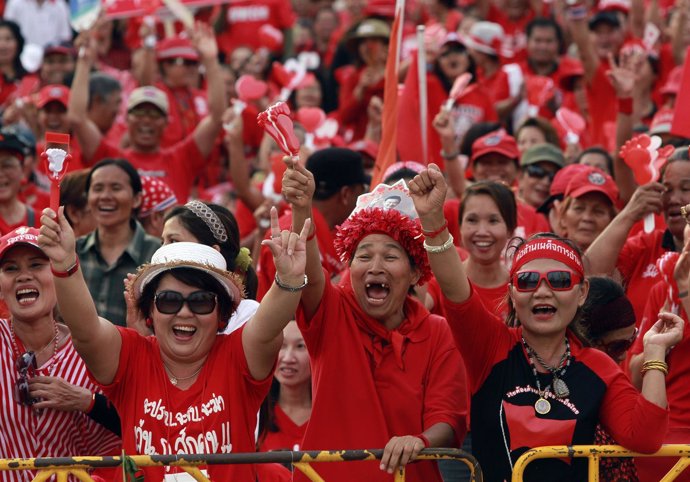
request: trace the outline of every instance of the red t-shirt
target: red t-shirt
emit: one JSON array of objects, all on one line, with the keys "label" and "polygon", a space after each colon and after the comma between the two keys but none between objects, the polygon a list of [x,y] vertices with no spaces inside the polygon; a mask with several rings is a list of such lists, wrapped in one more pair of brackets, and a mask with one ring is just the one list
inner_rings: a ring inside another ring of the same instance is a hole
[{"label": "red t-shirt", "polygon": [[[690,439],[690,385],[688,381],[690,377],[690,332],[687,315],[681,306],[679,314],[685,322],[685,327],[682,341],[675,346],[668,354],[666,360],[669,366],[669,372],[666,378],[666,390],[669,409],[669,429],[663,443],[688,443]],[[648,301],[640,325],[640,331],[636,341],[630,351],[633,355],[643,353],[643,338],[645,334],[658,319],[657,315],[662,309],[666,300],[668,287],[664,281],[659,281],[652,288],[647,297]],[[677,458],[636,458],[635,461],[641,480],[660,480],[676,462]],[[690,481],[690,473],[684,472],[676,480],[685,482]]]},{"label": "red t-shirt", "polygon": [[202,119],[207,116],[209,112],[206,94],[202,91],[197,89],[178,88],[172,89],[162,82],[159,82],[155,85],[167,95],[169,107],[168,122],[161,140],[160,148],[164,148],[169,147],[183,140],[192,133]]},{"label": "red t-shirt", "polygon": [[44,208],[48,207],[50,202],[50,194],[38,188],[36,184],[32,182],[28,182],[23,185],[19,195],[20,200],[27,205],[32,207],[37,214],[39,219]]},{"label": "red t-shirt", "polygon": [[[229,335],[218,336],[195,383],[187,390],[180,390],[170,382],[161,358],[157,337],[142,337],[135,330],[118,327],[122,340],[118,369],[112,384],[103,387],[103,391],[113,403],[121,419],[123,447],[128,454],[148,454],[242,453],[255,451],[254,433],[256,425],[256,415],[262,401],[268,392],[272,377],[259,381],[254,379],[249,372],[242,341],[242,327]],[[256,480],[255,469],[250,465],[205,466],[212,480]],[[165,473],[182,472],[174,467],[152,467],[143,469],[147,480],[161,481]]]},{"label": "red t-shirt", "polygon": [[617,114],[616,93],[607,76],[606,73],[610,68],[608,61],[604,59],[599,59],[599,66],[593,78],[586,86],[587,100],[589,112],[589,117],[590,137],[592,145],[598,145],[602,146],[607,150],[612,152],[615,148],[615,138],[610,138],[607,133],[612,129],[606,125],[615,124]]},{"label": "red t-shirt", "polygon": [[526,54],[525,50],[527,41],[526,30],[527,24],[536,16],[531,9],[518,20],[511,20],[502,10],[492,3],[489,8],[487,20],[501,25],[504,31],[504,36],[502,44],[502,49],[506,54],[511,53],[514,61],[522,60]]},{"label": "red t-shirt", "polygon": [[277,402],[274,406],[274,417],[275,423],[279,430],[274,432],[268,430],[259,446],[259,451],[286,450],[300,450],[307,424],[307,422],[301,425],[297,425],[282,409]]},{"label": "red t-shirt", "polygon": [[[444,297],[443,302],[455,341],[465,361],[472,399],[471,416],[473,453],[479,460],[487,480],[509,480],[513,463],[529,448],[540,446],[589,444],[593,443],[596,426],[600,422],[619,443],[634,451],[653,452],[660,447],[668,422],[668,412],[642,397],[614,361],[601,351],[583,347],[574,335],[568,333],[572,356],[570,364],[561,378],[570,389],[570,396],[559,400],[550,391],[545,395],[551,406],[550,412],[542,415],[536,413],[534,406],[539,397],[536,380],[521,341],[523,328],[508,328],[504,321],[485,307],[474,291],[464,303],[454,303]],[[525,475],[526,480],[585,480],[587,471],[587,461],[548,460],[531,463]],[[552,382],[552,374],[545,374],[539,377],[542,388]]]},{"label": "red t-shirt", "polygon": [[189,196],[193,182],[201,170],[205,168],[206,163],[195,141],[191,135],[173,146],[150,153],[146,153],[135,151],[131,148],[121,149],[108,143],[103,139],[99,145],[93,157],[93,163],[105,158],[124,157],[143,175],[162,178],[176,194],[179,203],[185,203]]},{"label": "red t-shirt", "polygon": [[[448,423],[454,430],[458,445],[464,437],[467,394],[464,382],[462,360],[453,344],[448,325],[443,318],[431,314],[417,301],[407,296],[404,307],[406,318],[399,328],[391,332],[361,310],[350,287],[334,286],[326,281],[320,305],[316,313],[310,320],[306,320],[302,311],[298,311],[297,322],[307,344],[312,365],[313,409],[304,439],[303,449],[351,449],[367,447],[383,448],[392,436],[415,435],[438,423]],[[394,476],[380,471],[378,460],[344,465],[337,463],[322,464],[316,469],[324,479],[330,481],[392,481]],[[424,461],[407,466],[407,480],[431,482],[441,480],[436,464]]]},{"label": "red t-shirt", "polygon": [[41,227],[40,218],[42,213],[29,206],[26,206],[27,212],[25,216],[18,222],[14,224],[8,224],[0,215],[0,236],[3,236],[8,233],[19,227],[24,226],[39,228]]},{"label": "red t-shirt", "polygon": [[352,141],[364,138],[368,121],[368,115],[367,111],[369,103],[373,96],[377,96],[383,99],[384,95],[384,78],[374,85],[370,85],[363,90],[362,98],[358,100],[354,95],[354,89],[358,84],[363,71],[363,67],[357,70],[347,67],[343,67],[343,80],[340,87],[339,108],[337,114],[338,119],[342,124],[344,129],[352,129]]},{"label": "red t-shirt", "polygon": [[292,27],[296,19],[290,2],[283,0],[234,0],[227,4],[227,9],[225,21],[227,25],[225,30],[219,34],[217,39],[221,50],[229,56],[236,47],[247,46],[254,50],[261,47],[258,31],[264,24],[269,24],[278,29],[284,30]]},{"label": "red t-shirt", "polygon": [[623,278],[623,284],[626,290],[626,294],[634,308],[637,326],[639,326],[643,316],[645,307],[651,288],[662,278],[655,263],[661,255],[668,250],[661,246],[665,231],[657,230],[649,234],[642,232],[628,239],[619,253],[616,266]]},{"label": "red t-shirt", "polygon": [[510,93],[509,78],[507,72],[500,67],[493,75],[486,77],[483,72],[477,72],[478,82],[479,86],[488,94],[493,104],[503,101],[510,98]]}]

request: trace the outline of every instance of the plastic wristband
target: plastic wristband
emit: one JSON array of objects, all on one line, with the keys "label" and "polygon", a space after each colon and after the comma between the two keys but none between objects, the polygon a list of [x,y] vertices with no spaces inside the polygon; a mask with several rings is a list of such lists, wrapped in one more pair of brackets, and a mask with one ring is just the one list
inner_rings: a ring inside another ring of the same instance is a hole
[{"label": "plastic wristband", "polygon": [[86,414],[90,413],[93,409],[95,404],[96,398],[96,393],[92,393],[92,395],[90,403],[87,409],[84,413]]},{"label": "plastic wristband", "polygon": [[627,115],[631,115],[633,112],[633,101],[632,97],[628,97],[624,98],[618,98],[617,104],[618,106],[618,113]]},{"label": "plastic wristband", "polygon": [[430,442],[426,436],[422,433],[419,434],[415,436],[423,441],[425,449],[430,447]]},{"label": "plastic wristband", "polygon": [[51,263],[51,271],[54,276],[60,278],[67,278],[77,272],[79,268],[79,259],[77,256],[75,263],[65,271],[59,271],[55,270]]},{"label": "plastic wristband", "polygon": [[447,227],[448,225],[446,220],[445,219],[443,225],[439,228],[433,231],[427,231],[422,228],[422,234],[427,238],[433,238],[437,236],[443,232]]}]

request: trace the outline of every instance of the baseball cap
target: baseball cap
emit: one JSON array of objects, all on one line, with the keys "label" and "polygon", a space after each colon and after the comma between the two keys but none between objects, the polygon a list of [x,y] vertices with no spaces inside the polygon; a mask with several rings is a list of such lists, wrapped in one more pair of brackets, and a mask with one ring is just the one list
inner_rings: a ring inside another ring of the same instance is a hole
[{"label": "baseball cap", "polygon": [[480,21],[473,24],[468,34],[461,37],[462,43],[468,47],[483,53],[496,56],[500,55],[502,40],[505,34],[503,29],[500,24],[486,21]]},{"label": "baseball cap", "polygon": [[566,197],[578,198],[585,194],[592,192],[599,192],[605,195],[611,202],[615,206],[618,200],[619,192],[614,180],[608,175],[597,168],[589,166],[587,170],[583,170],[572,176],[566,188],[564,195]]},{"label": "baseball cap", "polygon": [[53,54],[61,54],[73,56],[76,56],[76,51],[71,43],[66,41],[58,42],[50,43],[44,47],[43,53],[43,57]]},{"label": "baseball cap", "polygon": [[550,195],[536,211],[547,215],[554,201],[563,199],[565,194],[566,189],[572,177],[576,174],[583,171],[589,170],[591,167],[583,164],[569,164],[558,171],[555,176],[550,186]]},{"label": "baseball cap", "polygon": [[180,58],[195,61],[199,61],[200,56],[198,52],[194,47],[189,39],[183,37],[177,36],[175,37],[167,38],[158,43],[156,47],[156,57],[159,61],[163,60]]},{"label": "baseball cap", "polygon": [[169,111],[169,106],[166,94],[158,88],[151,86],[145,86],[134,89],[131,93],[128,100],[127,111],[130,111],[136,107],[143,104],[148,103],[153,105],[159,109],[165,114],[167,115]]},{"label": "baseball cap", "polygon": [[15,154],[23,161],[26,155],[31,154],[31,147],[29,144],[27,139],[23,139],[15,132],[9,128],[2,128],[0,131],[0,151],[7,151]]},{"label": "baseball cap", "polygon": [[324,200],[329,198],[337,192],[342,187],[360,184],[369,184],[371,180],[364,172],[362,155],[352,150],[344,148],[327,148],[315,152],[307,159],[306,167],[314,175],[316,187],[313,199]]},{"label": "baseball cap", "polygon": [[620,28],[621,24],[620,19],[616,10],[607,10],[603,11],[599,11],[592,16],[588,22],[588,26],[590,30],[594,30],[599,24],[604,23],[616,28]]},{"label": "baseball cap", "polygon": [[70,91],[66,86],[57,84],[51,84],[44,87],[39,91],[36,103],[37,108],[41,109],[51,102],[58,102],[66,108],[68,107]]},{"label": "baseball cap", "polygon": [[142,186],[142,198],[141,207],[139,213],[139,218],[144,218],[156,212],[162,211],[178,203],[176,196],[172,190],[166,182],[159,178],[148,176],[141,176]]},{"label": "baseball cap", "polygon": [[472,145],[472,153],[470,161],[473,164],[481,157],[489,154],[496,153],[509,158],[517,162],[520,156],[516,140],[502,129],[488,133],[484,136],[477,139]]},{"label": "baseball cap", "polygon": [[33,247],[39,250],[43,253],[38,243],[38,237],[40,233],[38,229],[25,226],[21,226],[4,235],[0,240],[0,260],[2,260],[7,252],[11,249],[17,246],[24,245]]},{"label": "baseball cap", "polygon": [[531,147],[524,152],[521,157],[520,166],[523,167],[540,162],[550,162],[560,168],[564,167],[565,163],[565,160],[561,150],[552,144],[545,143],[537,145]]},{"label": "baseball cap", "polygon": [[649,134],[655,135],[662,134],[666,134],[670,133],[673,120],[674,116],[674,110],[668,107],[664,107],[657,112],[654,116],[651,122]]}]

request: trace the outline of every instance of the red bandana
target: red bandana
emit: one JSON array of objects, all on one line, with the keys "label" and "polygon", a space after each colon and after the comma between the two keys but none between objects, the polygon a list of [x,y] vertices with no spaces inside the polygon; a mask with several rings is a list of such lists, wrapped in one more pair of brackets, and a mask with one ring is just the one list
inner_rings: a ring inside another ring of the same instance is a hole
[{"label": "red bandana", "polygon": [[577,251],[565,243],[554,239],[541,238],[532,240],[523,244],[517,251],[514,257],[510,275],[511,279],[525,264],[536,259],[546,258],[561,262],[570,268],[584,279],[584,271],[581,258]]}]

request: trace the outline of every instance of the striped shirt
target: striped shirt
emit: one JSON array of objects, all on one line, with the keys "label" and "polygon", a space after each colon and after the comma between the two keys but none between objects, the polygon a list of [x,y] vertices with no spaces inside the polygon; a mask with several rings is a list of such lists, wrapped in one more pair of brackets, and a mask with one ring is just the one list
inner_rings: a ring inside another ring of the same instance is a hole
[{"label": "striped shirt", "polygon": [[[35,410],[28,406],[18,404],[13,397],[18,373],[15,367],[15,357],[9,320],[0,319],[0,458],[23,458],[88,455],[116,455],[121,445],[120,439],[115,435],[92,420],[83,413],[74,411],[66,412],[51,409]],[[69,338],[44,365],[35,371],[36,376],[48,376],[59,377],[74,385],[85,387],[93,392],[97,391],[97,387],[88,376],[86,367]],[[31,481],[36,474],[31,471],[1,471],[0,476],[1,481]]]}]

